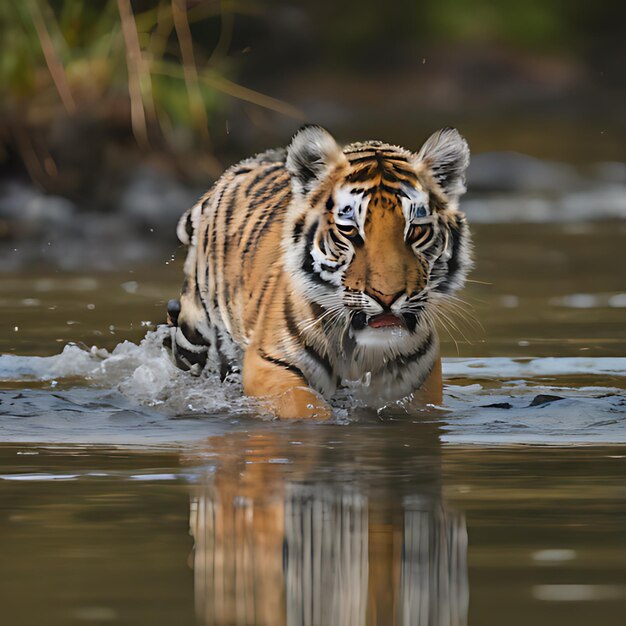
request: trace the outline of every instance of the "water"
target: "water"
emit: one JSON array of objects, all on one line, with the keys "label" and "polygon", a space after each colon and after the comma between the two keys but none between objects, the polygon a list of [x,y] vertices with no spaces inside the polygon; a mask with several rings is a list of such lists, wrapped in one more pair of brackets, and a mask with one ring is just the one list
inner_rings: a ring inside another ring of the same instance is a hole
[{"label": "water", "polygon": [[210,375],[195,380],[172,367],[153,328],[162,320],[166,300],[178,292],[181,263],[106,273],[70,274],[38,269],[0,276],[0,526],[0,597],[6,624],[286,624],[545,625],[622,624],[626,603],[626,446],[626,284],[623,279],[625,223],[582,223],[568,224],[481,225],[475,229],[478,264],[463,298],[471,304],[472,317],[443,329],[445,405],[411,417],[396,405],[375,413],[340,397],[333,424],[272,423],[242,396],[237,378],[222,385]]}]

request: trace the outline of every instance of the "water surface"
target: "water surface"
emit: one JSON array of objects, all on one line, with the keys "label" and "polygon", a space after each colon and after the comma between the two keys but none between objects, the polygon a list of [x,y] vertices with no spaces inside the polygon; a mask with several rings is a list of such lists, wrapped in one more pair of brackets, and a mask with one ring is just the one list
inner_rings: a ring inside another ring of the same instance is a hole
[{"label": "water surface", "polygon": [[256,405],[243,398],[236,377],[222,385],[211,375],[193,379],[173,368],[153,328],[162,321],[165,302],[179,291],[180,262],[164,259],[162,266],[104,273],[69,274],[38,268],[0,275],[0,553],[0,597],[7,624],[279,624],[552,625],[622,624],[626,608],[626,446],[626,342],[623,223],[481,225],[475,228],[477,267],[463,296],[467,316],[450,318],[443,329],[445,407],[426,407],[421,415],[407,415],[399,405],[371,412],[345,396],[336,400],[334,424],[274,423],[259,415]]}]

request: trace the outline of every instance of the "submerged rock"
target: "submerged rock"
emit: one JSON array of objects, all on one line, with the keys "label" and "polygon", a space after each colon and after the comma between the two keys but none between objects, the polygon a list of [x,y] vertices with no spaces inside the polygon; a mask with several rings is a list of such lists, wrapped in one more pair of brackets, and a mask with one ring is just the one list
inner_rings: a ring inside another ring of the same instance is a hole
[{"label": "submerged rock", "polygon": [[495,402],[497,403],[493,403],[484,405],[480,405],[481,408],[486,408],[507,409],[512,409],[513,405],[509,402]]},{"label": "submerged rock", "polygon": [[548,394],[538,394],[531,402],[528,406],[533,407],[544,406],[560,400],[564,400],[565,398],[561,396]]}]

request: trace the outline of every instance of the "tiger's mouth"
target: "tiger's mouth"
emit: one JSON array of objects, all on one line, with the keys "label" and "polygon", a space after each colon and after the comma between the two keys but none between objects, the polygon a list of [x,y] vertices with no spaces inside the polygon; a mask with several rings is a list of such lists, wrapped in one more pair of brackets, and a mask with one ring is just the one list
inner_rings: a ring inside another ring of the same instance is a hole
[{"label": "tiger's mouth", "polygon": [[381,313],[373,316],[368,316],[364,311],[360,311],[352,316],[351,325],[354,330],[362,330],[366,328],[377,329],[402,329],[409,330],[410,332],[414,331],[417,324],[417,318],[415,314],[411,313],[404,313],[397,315],[390,312]]},{"label": "tiger's mouth", "polygon": [[383,313],[371,317],[366,324],[371,328],[390,328],[399,327],[403,328],[406,327],[404,319],[392,313]]}]

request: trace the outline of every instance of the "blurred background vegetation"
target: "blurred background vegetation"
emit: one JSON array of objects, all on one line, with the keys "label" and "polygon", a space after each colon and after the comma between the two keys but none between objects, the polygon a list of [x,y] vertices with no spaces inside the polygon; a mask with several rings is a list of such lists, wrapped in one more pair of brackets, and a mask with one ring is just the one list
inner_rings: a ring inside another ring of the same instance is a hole
[{"label": "blurred background vegetation", "polygon": [[[342,141],[377,137],[417,149],[425,137],[438,127],[455,124],[467,137],[474,152],[514,151],[578,165],[601,161],[625,162],[626,39],[623,35],[626,4],[618,0],[515,0],[396,0],[386,3],[363,0],[111,0],[24,0],[0,3],[0,24],[3,50],[0,60],[0,184],[19,179],[43,194],[65,198],[81,211],[112,212],[129,199],[122,196],[148,166],[152,180],[164,176],[195,192],[205,188],[229,164],[266,147],[284,144],[304,121],[324,124]],[[0,191],[0,236],[10,231],[11,202],[2,204],[7,184]],[[175,206],[171,212],[178,214],[185,206]],[[182,201],[174,193],[172,205]]]}]

